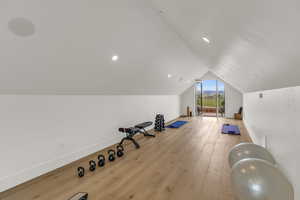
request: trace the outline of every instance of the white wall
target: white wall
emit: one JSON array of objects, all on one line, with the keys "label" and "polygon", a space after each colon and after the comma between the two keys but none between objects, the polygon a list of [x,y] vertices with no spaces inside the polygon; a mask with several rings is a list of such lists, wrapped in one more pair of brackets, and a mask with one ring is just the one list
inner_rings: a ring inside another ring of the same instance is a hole
[{"label": "white wall", "polygon": [[[255,143],[265,146],[270,150],[275,157],[280,167],[294,184],[295,194],[295,200],[300,199],[300,172],[299,174],[300,159],[299,155],[300,149],[300,127],[299,129],[300,120],[299,116],[300,110],[300,87],[292,87],[290,88],[278,89],[259,92],[248,93],[244,94],[244,122],[251,136]],[[263,98],[259,98],[259,93],[263,93]]]},{"label": "white wall", "polygon": [[236,113],[238,112],[240,107],[243,106],[243,94],[236,89],[234,88],[230,85],[223,81],[225,85],[225,117],[229,118],[233,118],[234,117],[234,113]]},{"label": "white wall", "polygon": [[[234,117],[234,113],[237,113],[239,109],[243,104],[243,94],[229,84],[212,73],[208,72],[200,79],[203,80],[218,80],[223,82],[225,87],[225,117],[229,118],[233,118]],[[181,109],[180,110],[181,114],[185,114],[186,112],[186,107],[188,106],[193,109],[193,114],[195,114],[194,110],[195,108],[195,104],[194,87],[192,86],[180,95],[180,105]]]},{"label": "white wall", "polygon": [[96,96],[48,95],[0,95],[0,131],[1,135],[0,146],[0,156],[1,160],[0,171],[0,191],[4,190],[52,170],[117,142],[121,139],[123,135],[117,131],[119,127],[125,127],[146,121],[153,121],[156,113],[161,113],[165,114],[166,122],[179,116],[179,99],[178,95],[162,96]]},{"label": "white wall", "polygon": [[191,112],[192,110],[194,116],[195,114],[195,92],[194,85],[184,91],[180,96],[180,114],[182,115],[186,115],[187,113],[187,107],[189,106]]}]

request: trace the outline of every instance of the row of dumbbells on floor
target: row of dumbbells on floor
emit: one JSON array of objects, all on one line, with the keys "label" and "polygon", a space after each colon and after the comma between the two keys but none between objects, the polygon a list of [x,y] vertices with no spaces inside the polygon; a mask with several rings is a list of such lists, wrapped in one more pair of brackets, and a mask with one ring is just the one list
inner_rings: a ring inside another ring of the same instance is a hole
[{"label": "row of dumbbells on floor", "polygon": [[[122,157],[124,154],[124,149],[122,145],[118,145],[116,148],[116,150],[112,149],[110,149],[107,151],[108,155],[108,160],[111,162],[115,161],[116,157]],[[98,161],[97,163],[95,162],[97,161],[91,160],[89,162],[89,171],[91,171],[92,172],[96,170],[97,166],[97,165],[98,162],[98,166],[100,167],[104,167],[105,165],[106,160],[104,155],[102,154],[101,153],[98,157]],[[77,168],[77,173],[80,178],[85,176],[85,168],[81,166]]]}]

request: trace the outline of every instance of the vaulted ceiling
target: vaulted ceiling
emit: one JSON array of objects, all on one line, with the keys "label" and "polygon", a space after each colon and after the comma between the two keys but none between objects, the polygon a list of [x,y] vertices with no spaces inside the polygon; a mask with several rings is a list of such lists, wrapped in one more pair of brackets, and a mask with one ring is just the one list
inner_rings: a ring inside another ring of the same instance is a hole
[{"label": "vaulted ceiling", "polygon": [[[159,15],[148,2],[139,0],[48,0],[44,1],[36,0],[0,0],[0,51],[0,93],[59,94],[178,94],[186,88],[194,78],[205,73],[207,69],[200,60],[186,45],[183,40],[162,21]],[[118,55],[119,59],[114,62],[111,57]],[[173,77],[168,79],[168,73]]]},{"label": "vaulted ceiling", "polygon": [[[45,1],[35,0],[1,0],[0,5],[0,74],[0,93],[45,94],[179,94],[191,85],[192,81],[211,71],[243,92],[300,85],[300,73],[298,49],[300,30],[298,23],[300,16],[300,2],[289,0],[283,1],[261,0],[244,1],[232,0],[223,1],[211,0],[89,0],[49,0]],[[203,42],[203,37],[209,38],[210,43]],[[119,60],[111,61],[114,55],[118,56]]]},{"label": "vaulted ceiling", "polygon": [[[300,85],[300,56],[299,58],[300,30],[299,22],[300,18],[300,1],[292,0],[279,1],[275,0],[253,0],[249,1],[231,0],[222,1],[216,0],[152,0],[154,7],[162,12],[162,16],[165,20],[183,39],[188,45],[199,57],[204,64],[213,72],[242,91],[246,92]],[[204,43],[201,37],[205,37],[211,40],[209,44]]]}]

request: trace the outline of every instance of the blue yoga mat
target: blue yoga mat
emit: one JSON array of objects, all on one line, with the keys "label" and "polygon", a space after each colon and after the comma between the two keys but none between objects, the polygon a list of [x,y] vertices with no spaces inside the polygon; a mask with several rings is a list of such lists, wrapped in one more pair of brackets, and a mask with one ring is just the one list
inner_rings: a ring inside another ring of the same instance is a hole
[{"label": "blue yoga mat", "polygon": [[167,126],[167,128],[178,128],[182,126],[187,123],[189,122],[186,121],[177,121]]},{"label": "blue yoga mat", "polygon": [[240,135],[240,131],[238,126],[234,125],[226,124],[224,124],[222,128],[222,133],[225,134]]}]

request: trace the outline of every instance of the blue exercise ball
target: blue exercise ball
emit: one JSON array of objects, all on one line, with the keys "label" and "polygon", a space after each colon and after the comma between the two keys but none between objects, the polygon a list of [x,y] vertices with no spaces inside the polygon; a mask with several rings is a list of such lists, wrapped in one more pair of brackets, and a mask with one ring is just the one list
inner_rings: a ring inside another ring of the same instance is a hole
[{"label": "blue exercise ball", "polygon": [[236,163],[246,158],[255,158],[265,160],[275,165],[276,163],[275,159],[269,151],[263,147],[252,143],[240,143],[232,148],[229,154],[228,160],[229,158],[229,164],[231,168],[235,163]]},{"label": "blue exercise ball", "polygon": [[231,175],[233,190],[236,196],[237,200],[294,200],[294,193],[293,188],[291,184],[288,180],[277,167],[270,163],[264,160],[258,159],[244,159],[235,164],[232,169]]}]

